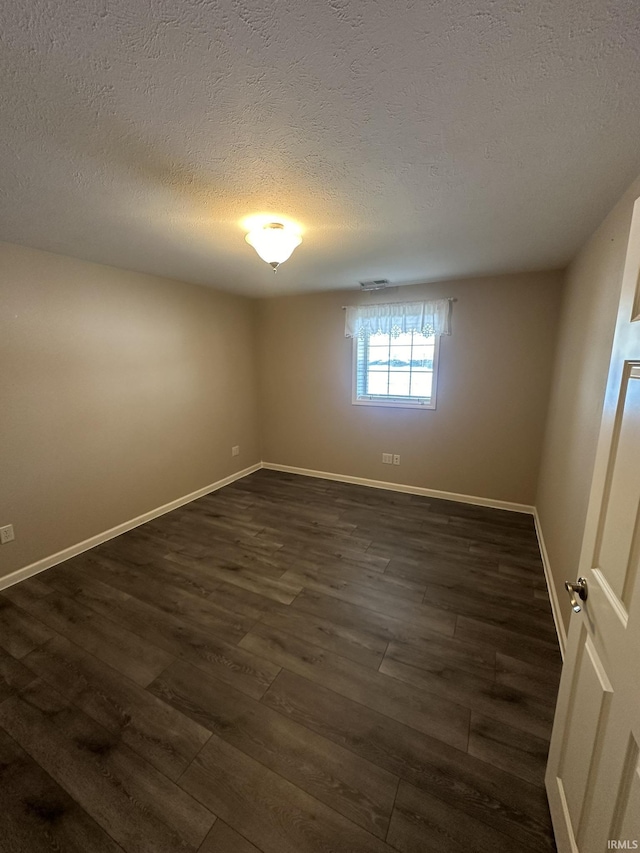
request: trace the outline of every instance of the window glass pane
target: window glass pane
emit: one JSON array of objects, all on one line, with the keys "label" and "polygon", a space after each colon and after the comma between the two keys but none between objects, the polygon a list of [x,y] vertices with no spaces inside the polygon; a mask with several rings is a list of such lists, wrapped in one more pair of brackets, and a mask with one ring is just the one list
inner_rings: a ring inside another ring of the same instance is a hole
[{"label": "window glass pane", "polygon": [[416,343],[413,348],[413,354],[414,358],[424,358],[431,357],[434,349],[433,345],[425,344],[418,344]]},{"label": "window glass pane", "polygon": [[388,347],[370,347],[368,353],[368,363],[370,367],[387,368],[389,360],[389,352]]},{"label": "window glass pane", "polygon": [[426,369],[424,368],[432,369],[434,350],[434,346],[417,346],[413,348],[412,365],[415,368]]},{"label": "window glass pane", "polygon": [[370,372],[368,375],[367,387],[366,394],[379,394],[386,395],[388,387],[388,375],[385,369],[385,373],[377,372]]},{"label": "window glass pane", "polygon": [[389,375],[389,395],[394,396],[409,396],[410,375],[407,369],[407,372],[391,372]]},{"label": "window glass pane", "polygon": [[393,344],[391,345],[389,362],[391,370],[410,370],[411,354],[411,346],[398,346]]},{"label": "window glass pane", "polygon": [[425,372],[412,373],[411,392],[411,396],[426,398],[431,398],[433,374]]},{"label": "window glass pane", "polygon": [[425,358],[412,360],[412,370],[416,372],[431,371],[433,370],[433,355]]}]

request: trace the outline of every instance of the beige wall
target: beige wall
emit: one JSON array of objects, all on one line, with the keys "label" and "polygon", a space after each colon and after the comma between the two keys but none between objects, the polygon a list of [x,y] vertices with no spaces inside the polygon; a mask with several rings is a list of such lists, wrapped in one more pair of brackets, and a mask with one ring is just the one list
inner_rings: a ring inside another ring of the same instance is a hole
[{"label": "beige wall", "polygon": [[563,584],[566,579],[577,577],[578,566],[614,330],[633,204],[640,193],[640,178],[631,187],[575,258],[567,272],[555,366],[536,503],[564,624],[568,627],[570,605]]},{"label": "beige wall", "polygon": [[[266,299],[259,303],[262,459],[269,462],[528,504],[534,500],[552,366],[556,319],[561,297],[561,273],[540,273],[502,276],[392,289],[379,294],[336,292]],[[356,406],[351,405],[352,342],[344,338],[344,303],[387,301],[455,296],[452,337],[442,337],[437,407],[435,411]],[[381,464],[382,451],[401,454],[400,467]]]},{"label": "beige wall", "polygon": [[[200,287],[98,265],[12,245],[0,243],[0,525],[13,522],[17,541],[0,547],[0,577],[211,483],[260,460],[253,352],[255,303]],[[231,458],[231,445],[241,445],[241,456]]]}]

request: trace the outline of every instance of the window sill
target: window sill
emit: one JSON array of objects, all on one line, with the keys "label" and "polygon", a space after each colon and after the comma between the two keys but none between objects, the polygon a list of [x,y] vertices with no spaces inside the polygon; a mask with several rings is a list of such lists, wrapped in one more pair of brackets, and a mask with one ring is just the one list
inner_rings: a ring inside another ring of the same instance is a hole
[{"label": "window sill", "polygon": [[370,399],[352,399],[352,405],[363,406],[374,406],[388,408],[405,408],[417,410],[428,410],[433,411],[436,407],[435,400],[420,402],[408,402],[398,399],[381,399],[374,398]]}]

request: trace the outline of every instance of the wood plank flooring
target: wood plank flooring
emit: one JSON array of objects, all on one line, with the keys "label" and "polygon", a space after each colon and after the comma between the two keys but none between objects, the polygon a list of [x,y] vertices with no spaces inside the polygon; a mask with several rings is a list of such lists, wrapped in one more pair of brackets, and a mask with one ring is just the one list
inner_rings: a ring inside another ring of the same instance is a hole
[{"label": "wood plank flooring", "polygon": [[553,853],[554,847],[543,779],[561,664],[532,518],[513,513],[263,470],[0,593],[0,850],[15,853],[177,853]]}]

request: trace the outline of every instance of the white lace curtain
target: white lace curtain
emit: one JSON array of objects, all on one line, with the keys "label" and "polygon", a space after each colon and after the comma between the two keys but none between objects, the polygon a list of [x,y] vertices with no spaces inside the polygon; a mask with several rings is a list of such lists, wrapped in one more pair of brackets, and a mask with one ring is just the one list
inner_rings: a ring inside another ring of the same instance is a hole
[{"label": "white lace curtain", "polygon": [[345,337],[360,337],[376,334],[390,334],[395,337],[403,333],[412,332],[419,332],[426,336],[450,334],[450,299],[442,299],[424,302],[388,303],[346,307],[345,330]]}]

